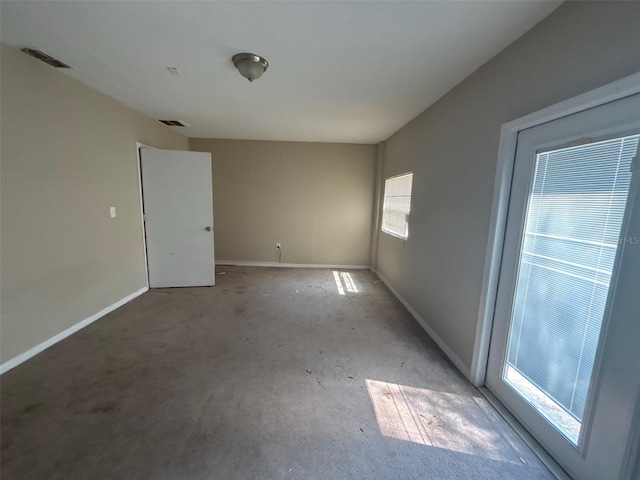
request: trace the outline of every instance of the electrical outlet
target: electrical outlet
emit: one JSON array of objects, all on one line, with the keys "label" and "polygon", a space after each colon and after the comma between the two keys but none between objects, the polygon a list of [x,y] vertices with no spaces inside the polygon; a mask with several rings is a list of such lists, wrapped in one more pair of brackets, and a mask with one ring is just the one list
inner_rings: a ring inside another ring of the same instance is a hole
[{"label": "electrical outlet", "polygon": [[279,242],[277,242],[275,246],[276,249],[281,249],[281,243]]}]

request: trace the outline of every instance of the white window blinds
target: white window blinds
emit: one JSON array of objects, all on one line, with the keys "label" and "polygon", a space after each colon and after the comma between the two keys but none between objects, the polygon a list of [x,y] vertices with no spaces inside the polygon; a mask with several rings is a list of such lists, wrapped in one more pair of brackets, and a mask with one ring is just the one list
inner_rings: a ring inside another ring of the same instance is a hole
[{"label": "white window blinds", "polygon": [[529,200],[517,282],[509,344],[508,363],[561,406],[578,421],[582,420],[617,249],[628,240],[620,237],[631,177],[630,166],[638,147],[638,134],[580,146],[562,149],[538,154],[534,178]]},{"label": "white window blinds", "polygon": [[385,182],[385,187],[382,222],[382,231],[406,240],[408,236],[408,216],[410,212],[411,202],[412,180],[413,176],[412,172],[398,176],[389,178]]}]

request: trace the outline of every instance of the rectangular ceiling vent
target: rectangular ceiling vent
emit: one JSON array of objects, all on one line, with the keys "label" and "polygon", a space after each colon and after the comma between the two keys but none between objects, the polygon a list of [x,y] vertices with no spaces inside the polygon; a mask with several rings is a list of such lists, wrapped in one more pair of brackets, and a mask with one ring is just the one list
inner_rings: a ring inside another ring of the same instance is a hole
[{"label": "rectangular ceiling vent", "polygon": [[158,120],[159,122],[164,124],[168,126],[186,127],[190,126],[184,122],[180,120]]},{"label": "rectangular ceiling vent", "polygon": [[28,55],[37,59],[47,64],[56,68],[68,69],[72,67],[59,60],[39,50],[31,48],[21,48],[20,50]]}]

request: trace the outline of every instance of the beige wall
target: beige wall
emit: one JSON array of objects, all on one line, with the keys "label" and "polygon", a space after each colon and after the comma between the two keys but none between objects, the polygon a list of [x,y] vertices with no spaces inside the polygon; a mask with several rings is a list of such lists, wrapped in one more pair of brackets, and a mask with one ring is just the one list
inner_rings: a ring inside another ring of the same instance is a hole
[{"label": "beige wall", "polygon": [[[53,336],[146,285],[140,215],[136,151],[136,141],[163,148],[188,150],[187,138],[10,47],[2,45],[1,64],[1,349],[0,361],[4,362]],[[109,218],[109,206],[117,207],[117,219]]]},{"label": "beige wall", "polygon": [[567,2],[504,51],[482,67],[427,110],[387,140],[384,173],[386,177],[413,170],[414,176],[410,237],[404,246],[399,239],[379,233],[378,270],[469,368],[472,359],[487,239],[500,128],[503,123],[634,73],[640,71],[640,2]]},{"label": "beige wall", "polygon": [[190,150],[212,152],[213,170],[214,214],[216,259],[258,262],[274,262],[279,259],[274,243],[282,242],[282,263],[313,264],[370,265],[370,251],[376,147],[372,145],[197,139],[190,139]]}]

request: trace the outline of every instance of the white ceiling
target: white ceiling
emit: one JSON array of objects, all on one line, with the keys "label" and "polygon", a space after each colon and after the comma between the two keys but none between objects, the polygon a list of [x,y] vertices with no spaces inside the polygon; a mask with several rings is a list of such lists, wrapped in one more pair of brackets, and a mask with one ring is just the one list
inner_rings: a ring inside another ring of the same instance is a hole
[{"label": "white ceiling", "polygon": [[[151,117],[183,120],[192,126],[178,130],[192,137],[365,143],[383,141],[560,5],[559,1],[330,2],[98,1],[1,1],[1,41],[7,45],[35,47],[75,67],[65,73]],[[250,83],[239,75],[231,61],[233,54],[248,51],[264,56],[271,63],[263,78]],[[179,67],[184,76],[172,76],[165,67]]]}]

